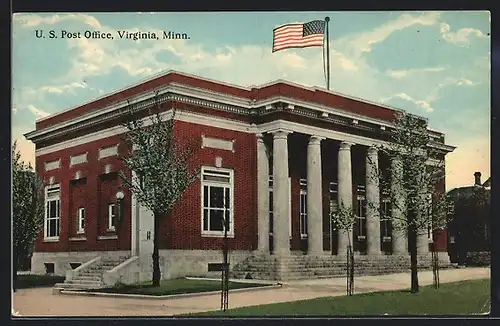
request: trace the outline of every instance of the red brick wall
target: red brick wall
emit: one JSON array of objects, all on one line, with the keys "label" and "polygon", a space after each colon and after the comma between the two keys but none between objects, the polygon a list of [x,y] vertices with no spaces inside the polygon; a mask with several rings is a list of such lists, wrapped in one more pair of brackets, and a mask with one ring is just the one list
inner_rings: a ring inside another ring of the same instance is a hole
[{"label": "red brick wall", "polygon": [[[78,214],[79,208],[85,208],[85,220],[88,212],[87,204],[91,197],[86,182],[86,178],[77,181],[79,182],[69,183],[69,200],[70,198],[68,216],[69,220],[68,223],[68,227],[69,237],[85,236],[81,234],[77,234],[78,228]],[[88,225],[88,220],[84,222]]]},{"label": "red brick wall", "polygon": [[[205,126],[176,121],[175,130],[175,136],[179,139],[185,139],[195,143],[201,141],[201,135],[234,141],[234,153],[230,151],[211,148],[200,148],[199,143],[191,161],[191,168],[202,166],[215,167],[215,158],[218,156],[222,158],[222,168],[234,169],[234,238],[229,240],[230,249],[251,250],[257,248],[257,184],[256,147],[257,141],[255,135]],[[177,249],[221,249],[222,239],[218,238],[201,236],[201,181],[197,180],[186,190],[182,197],[174,207],[171,222],[167,218],[161,227],[162,240],[160,244],[162,249],[172,248]]]},{"label": "red brick wall", "polygon": [[[37,166],[47,182],[51,176],[55,176],[55,183],[61,184],[61,230],[59,242],[43,243],[43,232],[37,240],[35,250],[39,252],[53,252],[99,250],[129,250],[131,245],[131,194],[122,184],[122,180],[115,174],[103,175],[105,164],[113,164],[113,172],[125,168],[117,156],[98,159],[98,149],[119,143],[119,153],[124,156],[127,152],[126,146],[122,141],[122,135],[108,138],[37,157]],[[223,158],[222,167],[234,169],[235,186],[234,190],[235,200],[234,207],[235,237],[229,241],[231,249],[255,249],[257,245],[256,180],[256,139],[255,135],[176,121],[175,135],[182,147],[192,145],[195,149],[190,164],[193,170],[202,165],[214,167],[217,155]],[[171,218],[164,219],[161,225],[160,248],[197,249],[220,249],[222,238],[201,237],[201,185],[198,179],[188,188],[174,208]],[[116,201],[115,196],[119,189],[125,193],[123,219],[116,227],[116,232],[107,231],[108,215],[108,204]],[[210,148],[200,149],[201,135],[230,140],[234,140],[234,153],[230,151]],[[86,228],[85,233],[86,241],[70,241],[70,237],[76,236],[76,210],[83,206],[86,210]],[[88,162],[69,168],[70,156],[79,154],[88,152]],[[61,169],[43,172],[44,162],[62,158]],[[70,185],[71,180],[77,171],[81,171],[82,177],[86,177],[86,185]],[[118,239],[99,240],[98,236],[118,235]]]},{"label": "red brick wall", "polygon": [[[434,232],[434,244],[436,251],[445,252],[447,251],[448,243],[448,234],[447,229],[442,229],[444,230],[439,230]],[[440,181],[436,186],[436,192],[441,193],[441,194],[445,193],[445,178],[443,175],[443,177]]]},{"label": "red brick wall", "polygon": [[[131,196],[129,191],[121,185],[119,178],[103,187],[100,175],[104,173],[104,166],[112,163],[113,171],[124,170],[123,164],[117,156],[109,157],[98,160],[98,152],[99,148],[121,143],[122,136],[118,135],[36,157],[36,163],[37,169],[48,185],[51,175],[55,178],[54,182],[60,184],[61,194],[61,226],[59,242],[43,242],[43,231],[38,238],[35,245],[35,251],[42,252],[55,252],[101,250],[130,250],[130,203]],[[118,239],[110,240],[98,240],[97,236],[105,234],[99,230],[102,219],[107,221],[107,209],[103,212],[100,207],[102,194],[108,198],[120,190],[125,193],[124,204],[126,208],[122,225],[117,231]],[[85,241],[71,241],[70,237],[76,236],[76,211],[82,204],[86,211]],[[58,170],[44,171],[44,162],[53,160],[61,158],[61,166]],[[70,156],[75,156],[87,152],[87,162],[70,167]],[[71,185],[71,181],[77,171],[81,171],[81,177],[86,179],[86,184],[77,186]],[[127,149],[124,144],[120,144],[118,150],[120,155],[126,155]]]}]

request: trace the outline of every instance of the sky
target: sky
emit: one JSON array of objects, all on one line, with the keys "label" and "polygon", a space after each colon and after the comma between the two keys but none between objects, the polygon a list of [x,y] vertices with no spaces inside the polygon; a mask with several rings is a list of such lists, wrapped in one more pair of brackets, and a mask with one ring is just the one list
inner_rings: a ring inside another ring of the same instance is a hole
[{"label": "sky", "polygon": [[[12,140],[17,142],[24,161],[34,162],[34,145],[22,135],[34,129],[36,120],[94,99],[165,71],[174,70],[244,86],[256,85],[282,79],[309,86],[325,87],[322,47],[290,49],[272,53],[272,32],[275,27],[289,23],[310,21],[330,17],[329,29],[331,72],[331,90],[393,107],[426,117],[431,128],[446,133],[446,143],[458,147],[446,157],[446,190],[473,184],[473,172],[480,171],[485,181],[490,175],[490,12],[448,12],[251,12],[229,13],[202,12],[178,13],[78,13],[14,14],[13,21]],[[190,35],[186,40],[160,39],[147,40],[119,39],[118,32],[155,32],[159,35],[169,31]],[[96,31],[113,35],[113,40],[86,39],[84,31]],[[60,38],[62,31],[82,34],[82,38]],[[36,38],[36,30],[43,31],[45,38]],[[49,38],[49,30],[54,30],[58,38]]]}]

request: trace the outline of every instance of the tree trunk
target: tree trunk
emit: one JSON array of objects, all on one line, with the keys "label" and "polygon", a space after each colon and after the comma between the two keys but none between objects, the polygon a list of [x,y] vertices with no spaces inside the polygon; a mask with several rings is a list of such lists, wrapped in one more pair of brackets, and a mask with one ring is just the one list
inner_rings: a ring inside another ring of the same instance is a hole
[{"label": "tree trunk", "polygon": [[409,234],[410,242],[409,240],[410,248],[410,258],[411,278],[411,293],[418,293],[419,291],[418,271],[417,262],[417,231],[415,226],[412,222],[409,226]]},{"label": "tree trunk", "polygon": [[160,286],[161,273],[160,269],[159,258],[159,248],[158,244],[159,232],[159,223],[160,219],[159,214],[155,213],[154,214],[154,223],[153,246],[153,255],[152,253],[153,267],[152,284],[155,288],[156,287]]}]

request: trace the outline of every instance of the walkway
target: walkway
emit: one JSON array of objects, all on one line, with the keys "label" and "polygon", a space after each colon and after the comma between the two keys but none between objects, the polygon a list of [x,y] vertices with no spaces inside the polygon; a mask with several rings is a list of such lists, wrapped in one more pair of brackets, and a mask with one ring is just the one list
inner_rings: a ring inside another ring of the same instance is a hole
[{"label": "walkway", "polygon": [[[195,312],[218,310],[220,306],[220,294],[215,294],[181,298],[161,300],[118,298],[84,296],[58,295],[52,293],[52,288],[22,289],[14,293],[14,310],[23,316],[169,316]],[[326,279],[291,281],[279,289],[269,289],[229,294],[229,304],[230,308],[309,299],[320,297],[345,295],[345,278],[337,278],[333,279]],[[410,274],[391,274],[389,275],[357,277],[355,281],[355,293],[382,291],[408,288],[410,284]],[[441,283],[473,279],[490,278],[490,268],[466,268],[464,269],[455,269],[441,270],[440,275]],[[432,284],[432,272],[428,271],[419,272],[419,280],[421,285]]]}]

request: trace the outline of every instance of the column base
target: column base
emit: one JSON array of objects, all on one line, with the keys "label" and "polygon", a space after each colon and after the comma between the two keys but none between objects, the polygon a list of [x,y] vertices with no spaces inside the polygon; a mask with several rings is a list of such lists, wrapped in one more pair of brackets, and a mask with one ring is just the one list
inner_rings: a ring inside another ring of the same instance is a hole
[{"label": "column base", "polygon": [[292,252],[289,250],[287,251],[273,251],[273,253],[271,255],[275,257],[287,257],[292,256]]}]

